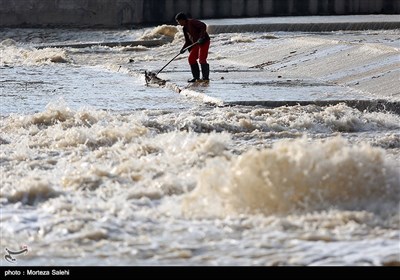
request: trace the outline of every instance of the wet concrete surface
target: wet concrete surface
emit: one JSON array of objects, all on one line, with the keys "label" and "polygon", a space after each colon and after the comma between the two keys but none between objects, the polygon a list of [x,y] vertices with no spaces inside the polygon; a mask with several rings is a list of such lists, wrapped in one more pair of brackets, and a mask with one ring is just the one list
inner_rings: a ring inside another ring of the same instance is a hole
[{"label": "wet concrete surface", "polygon": [[[217,105],[250,105],[277,106],[295,104],[335,104],[343,102],[360,109],[387,110],[400,113],[400,56],[398,39],[400,35],[399,29],[377,32],[369,30],[359,31],[345,31],[318,33],[285,33],[268,36],[264,33],[256,33],[257,27],[249,34],[246,26],[253,25],[262,28],[271,24],[279,24],[285,22],[294,26],[305,24],[315,25],[324,21],[331,26],[330,32],[343,23],[367,23],[364,29],[393,22],[400,26],[400,19],[395,15],[368,15],[364,16],[302,17],[211,20],[206,21],[213,33],[216,27],[222,28],[220,32],[231,32],[223,28],[227,26],[235,26],[235,32],[242,32],[238,37],[250,34],[248,38],[239,38],[239,42],[221,41],[217,35],[213,35],[210,51],[209,62],[211,66],[210,83],[192,86],[185,81],[191,77],[186,57],[174,62],[172,66],[158,76],[169,81],[167,87],[186,96]],[[213,52],[218,52],[218,59],[214,59]]]},{"label": "wet concrete surface", "polygon": [[246,32],[261,32],[284,31],[322,32],[344,30],[379,30],[400,28],[400,17],[397,15],[343,15],[341,16],[309,16],[287,17],[267,17],[247,19],[222,19],[208,20],[204,21],[209,25],[209,32],[213,34],[223,33]]}]

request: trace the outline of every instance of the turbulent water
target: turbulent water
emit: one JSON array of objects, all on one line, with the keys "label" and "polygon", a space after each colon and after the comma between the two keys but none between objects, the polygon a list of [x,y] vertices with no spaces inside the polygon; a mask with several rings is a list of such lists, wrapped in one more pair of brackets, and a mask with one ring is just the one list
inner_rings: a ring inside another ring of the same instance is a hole
[{"label": "turbulent water", "polygon": [[[0,31],[1,70],[0,101],[1,247],[16,251],[27,245],[28,253],[14,257],[20,265],[400,265],[399,231],[400,165],[400,116],[388,111],[361,111],[342,104],[323,107],[315,105],[271,108],[259,106],[216,106],[174,91],[170,88],[145,87],[142,71],[160,69],[182,46],[182,36],[175,27],[166,26],[153,29],[118,31],[94,31],[23,29],[4,29]],[[214,79],[224,80],[221,62],[281,38],[308,36],[300,33],[282,33],[270,34],[215,34],[209,58]],[[49,44],[137,40],[169,37],[171,43],[156,48],[134,47],[39,48]],[[375,33],[332,33],[311,35],[359,42],[362,37],[378,44],[398,37],[398,31],[374,37]],[[189,78],[188,66],[183,55],[162,76],[177,75],[182,79]],[[286,86],[287,94],[296,95],[295,89]],[[247,96],[246,86],[235,94]],[[2,256],[1,265],[11,265]],[[220,86],[216,90],[227,90]]]}]

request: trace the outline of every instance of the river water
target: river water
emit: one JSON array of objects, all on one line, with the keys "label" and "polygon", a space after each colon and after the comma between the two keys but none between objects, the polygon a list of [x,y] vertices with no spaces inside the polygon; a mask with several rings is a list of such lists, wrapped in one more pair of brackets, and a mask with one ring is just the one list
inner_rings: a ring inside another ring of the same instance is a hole
[{"label": "river water", "polygon": [[[218,106],[174,91],[167,87],[145,87],[143,71],[160,69],[180,48],[183,36],[173,26],[132,30],[116,30],[0,29],[1,71],[0,100],[1,248],[16,251],[27,245],[28,253],[16,256],[15,265],[347,265],[400,265],[399,233],[400,159],[400,116],[388,111],[360,111],[343,104],[322,107],[314,105],[270,108],[259,106]],[[311,34],[279,33],[220,34],[212,36],[213,44],[209,59],[217,86],[206,89],[223,95],[231,89],[224,85],[221,61],[281,38],[307,36]],[[171,38],[171,43],[155,48],[135,47],[37,48],[44,45],[161,38]],[[372,32],[313,34],[357,41],[361,39],[380,42],[398,37],[398,31],[386,31],[384,38]],[[162,77],[181,81],[191,76],[183,55],[167,68]],[[278,88],[284,96],[301,96],[309,87],[285,87]],[[329,95],[339,94],[339,88],[315,85],[311,92],[331,91]],[[253,89],[242,85],[234,93],[239,99]],[[2,255],[1,265],[11,265]],[[261,85],[268,91],[268,83]]]}]

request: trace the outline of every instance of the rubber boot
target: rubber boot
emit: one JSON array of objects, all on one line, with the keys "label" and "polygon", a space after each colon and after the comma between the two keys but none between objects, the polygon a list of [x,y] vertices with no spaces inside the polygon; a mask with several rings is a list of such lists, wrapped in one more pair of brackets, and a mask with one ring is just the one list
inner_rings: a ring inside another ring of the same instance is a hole
[{"label": "rubber boot", "polygon": [[187,82],[195,82],[200,79],[200,71],[199,66],[196,62],[196,64],[192,64],[190,65],[192,74],[193,75],[193,79],[192,79]]},{"label": "rubber boot", "polygon": [[207,63],[203,64],[201,64],[202,78],[203,80],[208,81],[209,79],[209,64]]}]

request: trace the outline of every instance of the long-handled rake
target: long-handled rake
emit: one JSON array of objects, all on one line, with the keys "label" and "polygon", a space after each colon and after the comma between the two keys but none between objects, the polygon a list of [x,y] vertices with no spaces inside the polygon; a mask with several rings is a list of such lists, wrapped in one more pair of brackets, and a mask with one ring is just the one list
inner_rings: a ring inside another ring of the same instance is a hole
[{"label": "long-handled rake", "polygon": [[[147,85],[153,81],[154,81],[158,84],[160,84],[161,79],[156,76],[163,71],[171,62],[175,60],[178,56],[197,44],[197,42],[183,49],[176,55],[165,65],[156,73],[154,73],[150,71],[145,71],[145,77],[146,85]],[[165,85],[165,80],[164,83]]]}]

